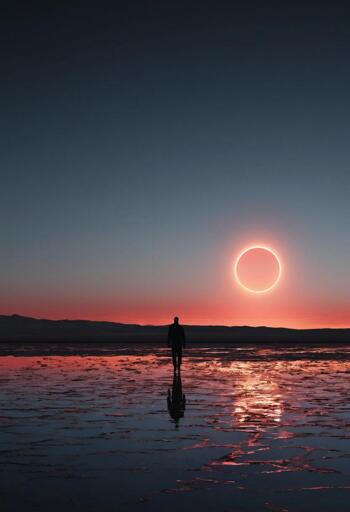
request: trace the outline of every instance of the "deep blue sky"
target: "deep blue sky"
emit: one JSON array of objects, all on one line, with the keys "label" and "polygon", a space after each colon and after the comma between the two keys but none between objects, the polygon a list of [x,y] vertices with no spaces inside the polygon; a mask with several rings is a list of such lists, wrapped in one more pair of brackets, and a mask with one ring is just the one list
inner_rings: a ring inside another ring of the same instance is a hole
[{"label": "deep blue sky", "polygon": [[[1,48],[1,171],[0,208],[1,236],[0,313],[19,313],[39,316],[104,318],[146,322],[164,322],[176,309],[185,321],[220,323],[262,323],[293,325],[350,325],[349,222],[350,163],[349,144],[350,122],[349,95],[350,85],[348,11],[343,2],[122,2],[73,2],[13,3],[10,9],[3,8],[0,34]],[[262,305],[240,296],[231,278],[230,267],[238,250],[255,240],[272,244],[284,257],[286,280],[276,295]]]}]

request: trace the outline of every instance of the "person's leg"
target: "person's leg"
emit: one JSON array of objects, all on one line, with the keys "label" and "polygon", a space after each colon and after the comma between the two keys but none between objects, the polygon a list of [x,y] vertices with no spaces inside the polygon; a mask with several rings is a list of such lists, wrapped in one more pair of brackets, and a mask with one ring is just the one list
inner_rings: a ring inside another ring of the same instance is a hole
[{"label": "person's leg", "polygon": [[182,348],[179,348],[178,351],[178,368],[180,369],[182,361]]},{"label": "person's leg", "polygon": [[176,369],[176,352],[174,348],[172,350],[172,358],[173,362],[174,370]]}]

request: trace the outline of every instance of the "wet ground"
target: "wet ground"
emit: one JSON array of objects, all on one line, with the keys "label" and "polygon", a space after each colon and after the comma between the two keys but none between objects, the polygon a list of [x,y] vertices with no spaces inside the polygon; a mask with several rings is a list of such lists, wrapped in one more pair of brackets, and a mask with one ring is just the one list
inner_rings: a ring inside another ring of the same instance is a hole
[{"label": "wet ground", "polygon": [[0,494],[1,511],[146,511],[281,511],[348,511],[350,506],[350,349],[344,346],[301,347],[213,347],[197,346],[187,350],[180,378],[174,379],[167,349],[147,346],[51,347],[46,346],[8,347],[3,345],[0,349]]}]

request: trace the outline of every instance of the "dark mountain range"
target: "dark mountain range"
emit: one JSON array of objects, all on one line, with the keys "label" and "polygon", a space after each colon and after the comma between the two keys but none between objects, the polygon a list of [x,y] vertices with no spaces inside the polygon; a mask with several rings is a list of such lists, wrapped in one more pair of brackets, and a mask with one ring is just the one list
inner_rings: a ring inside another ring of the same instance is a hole
[{"label": "dark mountain range", "polygon": [[[115,323],[83,320],[54,320],[38,319],[16,315],[8,316],[0,315],[0,342],[136,342],[155,342],[166,343],[167,326],[159,326]],[[188,342],[247,343],[350,343],[350,328],[344,329],[306,329],[302,330],[283,328],[236,326],[231,327],[223,326],[205,326],[187,325],[186,332]]]}]

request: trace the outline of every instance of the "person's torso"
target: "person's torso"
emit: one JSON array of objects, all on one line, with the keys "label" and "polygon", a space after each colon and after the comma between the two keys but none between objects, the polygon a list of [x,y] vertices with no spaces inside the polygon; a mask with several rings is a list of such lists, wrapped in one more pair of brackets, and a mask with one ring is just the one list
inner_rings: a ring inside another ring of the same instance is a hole
[{"label": "person's torso", "polygon": [[182,326],[175,324],[173,324],[170,328],[171,332],[170,333],[171,342],[175,345],[180,345],[180,347],[183,343],[184,337],[184,330]]}]

